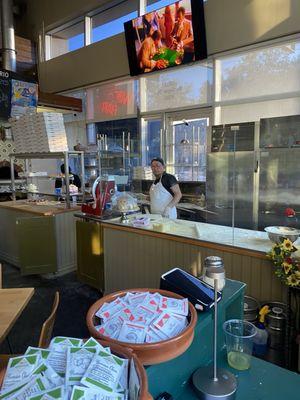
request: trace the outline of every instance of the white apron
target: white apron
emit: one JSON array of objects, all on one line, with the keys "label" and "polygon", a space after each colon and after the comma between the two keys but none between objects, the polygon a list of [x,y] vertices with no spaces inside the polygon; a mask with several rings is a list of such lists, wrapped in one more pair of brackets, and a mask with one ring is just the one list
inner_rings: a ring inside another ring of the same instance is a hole
[{"label": "white apron", "polygon": [[[161,182],[161,178],[160,177],[160,181],[156,184],[153,183],[150,189],[150,197],[151,213],[156,214],[160,214],[162,215],[165,209],[171,201],[172,201],[173,197],[164,187]],[[173,219],[177,219],[177,214],[176,207],[174,206],[169,209],[169,213],[168,218]]]}]

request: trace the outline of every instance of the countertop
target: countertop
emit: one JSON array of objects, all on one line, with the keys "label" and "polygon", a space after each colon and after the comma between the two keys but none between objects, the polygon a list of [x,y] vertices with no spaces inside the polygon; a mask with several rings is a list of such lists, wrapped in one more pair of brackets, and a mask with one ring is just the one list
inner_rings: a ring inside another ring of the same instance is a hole
[{"label": "countertop", "polygon": [[15,201],[0,202],[0,208],[14,210],[23,212],[30,213],[41,216],[50,216],[68,212],[75,212],[80,210],[79,206],[69,208],[71,209],[66,208],[66,204],[62,203],[55,205],[39,205],[29,202],[26,200],[18,200]]},{"label": "countertop", "polygon": [[[143,233],[152,232],[166,234],[171,236],[184,238],[200,242],[208,242],[216,244],[238,248],[248,251],[248,250],[259,253],[264,256],[266,252],[270,250],[273,244],[269,239],[266,232],[237,228],[233,228],[226,226],[176,219],[178,220],[172,220],[153,214],[148,214],[151,222],[148,227],[139,228],[133,227],[132,220],[137,217],[144,217],[147,215],[138,213],[128,217],[129,221],[125,224],[120,222],[120,218],[116,218],[103,220],[99,219],[102,223],[117,226],[124,229],[132,229],[139,230]],[[97,217],[91,217],[81,214],[75,215],[87,219],[93,219],[98,220]],[[300,247],[300,238],[294,244]]]}]

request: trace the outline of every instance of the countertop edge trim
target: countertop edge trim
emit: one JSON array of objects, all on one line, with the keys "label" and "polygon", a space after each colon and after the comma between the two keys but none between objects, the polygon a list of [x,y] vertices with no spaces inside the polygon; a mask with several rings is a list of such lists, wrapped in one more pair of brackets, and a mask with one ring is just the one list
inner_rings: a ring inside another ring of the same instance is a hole
[{"label": "countertop edge trim", "polygon": [[[3,204],[6,202],[2,202],[2,204],[0,203],[0,208],[8,210],[26,213],[32,214],[40,216],[54,216],[58,214],[73,212],[77,212],[80,208],[60,209],[56,210],[40,211],[29,209],[25,209],[17,205],[16,206]],[[40,206],[35,206],[38,207]]]}]

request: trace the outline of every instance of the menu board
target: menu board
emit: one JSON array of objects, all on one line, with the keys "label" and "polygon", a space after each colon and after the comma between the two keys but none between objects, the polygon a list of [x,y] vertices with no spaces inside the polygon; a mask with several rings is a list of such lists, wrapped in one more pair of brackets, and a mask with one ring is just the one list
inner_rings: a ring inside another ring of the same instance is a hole
[{"label": "menu board", "polygon": [[4,70],[0,70],[0,118],[6,119],[9,118],[11,110],[11,83],[10,74],[9,72]]}]

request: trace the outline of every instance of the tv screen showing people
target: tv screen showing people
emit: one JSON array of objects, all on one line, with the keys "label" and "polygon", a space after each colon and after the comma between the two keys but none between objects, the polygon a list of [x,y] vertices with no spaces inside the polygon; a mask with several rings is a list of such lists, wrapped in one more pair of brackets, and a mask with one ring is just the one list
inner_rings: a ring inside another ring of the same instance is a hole
[{"label": "tv screen showing people", "polygon": [[207,57],[203,2],[202,0],[182,0],[166,6],[158,10],[153,11],[125,23],[125,31],[130,70],[131,75],[135,75],[152,72],[203,59]]}]

